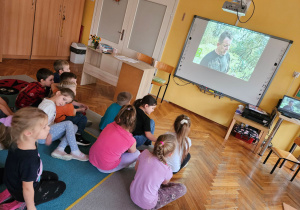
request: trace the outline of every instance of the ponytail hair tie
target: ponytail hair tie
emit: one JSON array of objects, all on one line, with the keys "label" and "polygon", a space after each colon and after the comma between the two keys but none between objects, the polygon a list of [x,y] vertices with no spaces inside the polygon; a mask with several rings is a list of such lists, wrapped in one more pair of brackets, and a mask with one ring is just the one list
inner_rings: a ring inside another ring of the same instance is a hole
[{"label": "ponytail hair tie", "polygon": [[161,145],[164,145],[164,142],[160,141]]},{"label": "ponytail hair tie", "polygon": [[12,117],[14,116],[11,115],[9,116],[8,116],[5,118],[1,118],[0,121],[3,125],[4,124],[5,127],[11,127]]},{"label": "ponytail hair tie", "polygon": [[182,119],[180,122],[182,124],[186,124],[184,123],[188,124],[188,121],[186,119]]},{"label": "ponytail hair tie", "polygon": [[126,109],[130,111],[132,109],[130,107]]}]

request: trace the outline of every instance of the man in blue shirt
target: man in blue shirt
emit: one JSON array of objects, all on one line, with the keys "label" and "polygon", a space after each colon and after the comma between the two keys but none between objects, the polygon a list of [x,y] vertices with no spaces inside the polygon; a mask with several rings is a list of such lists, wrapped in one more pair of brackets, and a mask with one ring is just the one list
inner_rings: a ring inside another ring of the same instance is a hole
[{"label": "man in blue shirt", "polygon": [[217,48],[206,55],[203,58],[199,64],[207,67],[221,72],[226,73],[229,71],[230,60],[230,56],[228,52],[229,49],[233,38],[229,31],[224,31],[220,36],[217,44]]}]

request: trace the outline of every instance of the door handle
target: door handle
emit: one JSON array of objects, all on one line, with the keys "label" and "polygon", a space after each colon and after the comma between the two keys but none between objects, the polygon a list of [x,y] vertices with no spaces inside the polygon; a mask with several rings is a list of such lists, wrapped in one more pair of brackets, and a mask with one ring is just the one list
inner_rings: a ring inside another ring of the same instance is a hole
[{"label": "door handle", "polygon": [[121,35],[120,39],[122,42],[125,30],[123,29],[122,31],[118,31],[118,33],[122,34]]},{"label": "door handle", "polygon": [[60,36],[63,37],[63,32],[64,20],[66,19],[65,16],[66,15],[63,15],[62,20],[62,24],[61,29]]}]

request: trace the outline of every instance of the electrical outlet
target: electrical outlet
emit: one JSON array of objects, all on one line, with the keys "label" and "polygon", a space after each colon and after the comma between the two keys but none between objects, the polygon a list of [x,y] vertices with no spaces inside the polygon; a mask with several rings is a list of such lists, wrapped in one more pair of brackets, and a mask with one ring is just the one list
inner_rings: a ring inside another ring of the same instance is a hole
[{"label": "electrical outlet", "polygon": [[293,73],[293,77],[298,78],[300,76],[300,72],[298,72],[294,71]]},{"label": "electrical outlet", "polygon": [[225,1],[222,8],[224,11],[236,14],[236,15],[238,14],[240,16],[245,16],[247,9],[247,5],[243,5],[243,6],[239,3],[237,3],[233,2]]}]

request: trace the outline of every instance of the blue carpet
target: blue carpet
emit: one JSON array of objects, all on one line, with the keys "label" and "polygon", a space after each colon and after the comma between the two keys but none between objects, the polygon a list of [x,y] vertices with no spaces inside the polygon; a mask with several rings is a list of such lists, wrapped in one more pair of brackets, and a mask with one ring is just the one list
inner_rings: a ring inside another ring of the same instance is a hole
[{"label": "blue carpet", "polygon": [[[57,141],[48,146],[38,144],[38,149],[41,156],[43,162],[44,170],[51,171],[57,174],[60,180],[65,182],[67,187],[64,193],[58,198],[54,200],[37,206],[37,210],[48,209],[62,210],[68,207],[92,188],[108,175],[101,173],[93,166],[88,162],[83,162],[75,160],[67,161],[56,159],[50,156],[51,152],[56,148],[59,142]],[[0,166],[4,167],[6,157],[7,155],[7,151],[0,151]],[[95,142],[96,138],[89,134],[84,133],[84,137],[91,142]],[[84,147],[80,146],[80,150],[85,153],[88,154],[90,147]],[[3,191],[3,185],[2,188]]]}]

